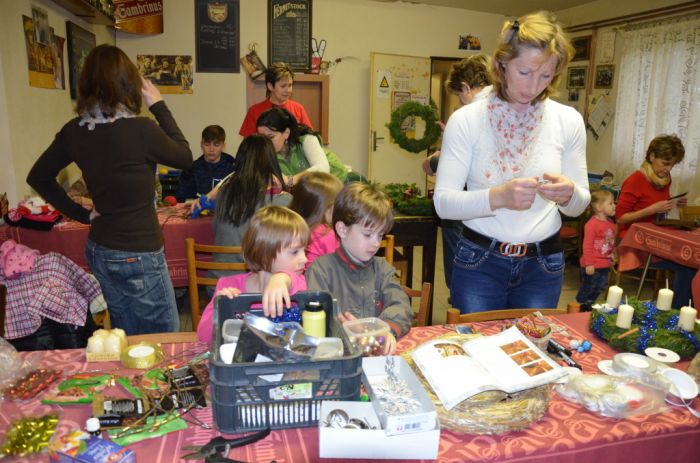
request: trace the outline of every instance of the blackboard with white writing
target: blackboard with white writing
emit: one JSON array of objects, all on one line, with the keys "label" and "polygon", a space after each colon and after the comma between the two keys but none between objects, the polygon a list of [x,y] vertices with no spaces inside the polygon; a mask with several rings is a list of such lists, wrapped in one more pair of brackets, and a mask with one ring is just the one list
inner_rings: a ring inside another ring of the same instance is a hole
[{"label": "blackboard with white writing", "polygon": [[289,65],[293,70],[304,72],[310,70],[311,54],[311,34],[312,0],[269,0],[268,7],[268,53],[269,63],[283,62]]},{"label": "blackboard with white writing", "polygon": [[240,12],[239,0],[195,0],[196,56],[196,71],[202,72],[239,73],[240,69],[239,54],[239,44],[240,30],[239,26]]}]

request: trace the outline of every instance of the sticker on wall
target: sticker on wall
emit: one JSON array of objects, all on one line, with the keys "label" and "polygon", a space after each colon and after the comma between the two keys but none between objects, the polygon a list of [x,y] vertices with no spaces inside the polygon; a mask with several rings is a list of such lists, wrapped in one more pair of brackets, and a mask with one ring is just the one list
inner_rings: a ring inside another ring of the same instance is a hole
[{"label": "sticker on wall", "polygon": [[137,60],[136,64],[141,75],[154,83],[161,93],[168,94],[193,94],[193,84],[192,55],[137,55]]},{"label": "sticker on wall", "polygon": [[480,38],[477,36],[468,34],[466,35],[459,35],[459,50],[482,50]]},{"label": "sticker on wall", "polygon": [[377,88],[376,87],[377,94],[375,95],[379,98],[385,98],[385,99],[390,97],[391,84],[392,80],[392,76],[390,71],[381,70],[377,70],[376,82]]}]

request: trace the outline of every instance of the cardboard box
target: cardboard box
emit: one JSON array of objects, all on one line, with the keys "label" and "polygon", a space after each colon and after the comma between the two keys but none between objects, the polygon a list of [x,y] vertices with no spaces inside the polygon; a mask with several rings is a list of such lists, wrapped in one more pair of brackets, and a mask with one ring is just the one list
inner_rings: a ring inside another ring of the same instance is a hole
[{"label": "cardboard box", "polygon": [[53,463],[136,463],[136,456],[133,450],[119,445],[113,442],[96,437],[79,430],[75,430],[65,435],[55,438],[49,447],[49,461]]},{"label": "cardboard box", "polygon": [[[390,436],[400,434],[422,432],[432,430],[437,422],[437,413],[433,404],[416,375],[404,359],[400,356],[392,356],[390,357],[369,357],[363,358],[363,381],[367,388],[372,404],[386,434]],[[398,415],[386,415],[371,384],[387,379],[386,367],[388,359],[393,359],[394,369],[400,380],[404,382],[413,393],[413,397],[420,402],[420,409],[412,414]]]},{"label": "cardboard box", "polygon": [[[389,436],[379,427],[380,423],[372,405],[366,402],[328,401],[322,401],[319,424],[319,454],[321,458],[370,459],[383,459],[387,460],[408,459],[433,460],[437,458],[440,438],[439,424],[436,419],[432,430],[424,432]],[[342,409],[351,417],[359,417],[366,420],[370,426],[378,427],[376,429],[342,429],[326,427],[324,423],[329,413],[337,409]]]}]

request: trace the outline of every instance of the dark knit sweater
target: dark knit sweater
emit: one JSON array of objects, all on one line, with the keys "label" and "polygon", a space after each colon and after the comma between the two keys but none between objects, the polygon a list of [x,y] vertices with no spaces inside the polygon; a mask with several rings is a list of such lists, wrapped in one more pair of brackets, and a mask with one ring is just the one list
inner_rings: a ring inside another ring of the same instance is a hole
[{"label": "dark knit sweater", "polygon": [[203,155],[194,161],[191,168],[183,172],[179,180],[178,187],[175,195],[178,202],[183,202],[187,199],[192,198],[196,198],[198,194],[202,195],[210,192],[215,184],[219,182],[235,170],[236,166],[234,157],[226,153],[222,153],[218,162],[214,163],[207,162]]},{"label": "dark knit sweater", "polygon": [[139,252],[155,252],[163,246],[163,237],[154,205],[156,167],[158,163],[181,169],[190,168],[192,161],[192,154],[187,141],[178,127],[165,103],[161,100],[149,108],[159,123],[145,117],[122,118],[110,123],[96,124],[93,130],[89,130],[87,125],[79,126],[80,118],[73,119],[63,127],[47,150],[41,155],[28,174],[27,181],[44,199],[65,215],[83,223],[90,223],[88,211],[70,199],[58,183],[56,178],[60,171],[74,161],[80,168],[96,209],[101,214],[92,221],[89,237],[93,242],[111,249]]}]

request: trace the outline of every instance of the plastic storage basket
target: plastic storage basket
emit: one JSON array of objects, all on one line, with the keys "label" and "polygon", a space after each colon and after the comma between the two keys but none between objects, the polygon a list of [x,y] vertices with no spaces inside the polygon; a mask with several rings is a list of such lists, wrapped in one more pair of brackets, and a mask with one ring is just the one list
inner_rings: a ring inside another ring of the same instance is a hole
[{"label": "plastic storage basket", "polygon": [[225,364],[219,356],[219,347],[222,341],[221,326],[225,320],[240,317],[262,299],[260,294],[245,294],[232,299],[220,297],[215,300],[213,323],[214,329],[211,355],[209,363],[213,417],[216,428],[223,433],[238,433],[268,428],[279,429],[316,426],[319,420],[321,402],[325,400],[342,401],[358,400],[362,373],[362,353],[351,344],[342,329],[333,317],[333,300],[329,293],[321,292],[302,292],[292,296],[292,300],[303,310],[308,302],[319,301],[327,312],[327,331],[341,338],[345,347],[345,356],[339,359],[295,362],[241,363]]}]

